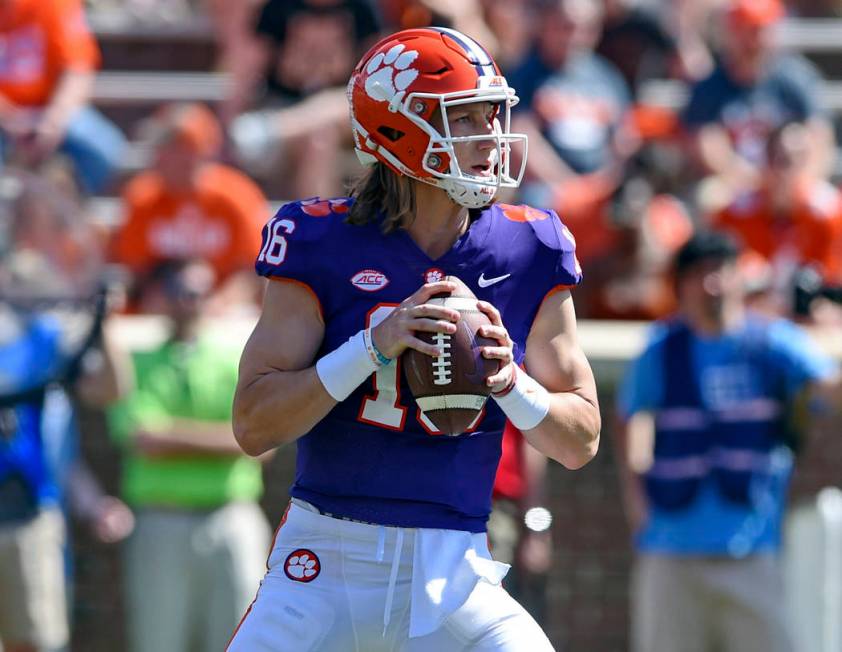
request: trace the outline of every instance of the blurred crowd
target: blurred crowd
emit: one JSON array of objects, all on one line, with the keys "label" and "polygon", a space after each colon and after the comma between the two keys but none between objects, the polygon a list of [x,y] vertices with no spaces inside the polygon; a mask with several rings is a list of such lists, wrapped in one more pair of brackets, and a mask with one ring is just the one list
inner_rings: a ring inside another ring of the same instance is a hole
[{"label": "blurred crowd", "polygon": [[[266,524],[254,505],[261,495],[260,464],[239,455],[228,425],[230,404],[221,399],[236,380],[236,353],[194,337],[195,322],[210,317],[255,316],[262,289],[252,267],[272,204],[296,198],[341,196],[357,174],[344,89],[356,60],[381,36],[402,28],[436,25],[462,30],[487,46],[519,96],[512,130],[529,134],[529,152],[524,183],[500,201],[553,208],[573,232],[585,280],[573,295],[580,318],[654,321],[677,310],[673,260],[695,233],[728,233],[741,244],[737,266],[751,308],[826,329],[842,326],[842,199],[833,113],[822,102],[822,77],[812,62],[778,45],[781,23],[788,17],[842,16],[842,3],[830,0],[377,0],[0,0],[0,389],[4,397],[44,386],[28,404],[62,421],[57,449],[77,446],[73,412],[76,399],[108,407],[115,442],[126,458],[122,498],[107,496],[77,456],[37,450],[27,460],[52,459],[53,470],[29,479],[41,492],[27,503],[0,466],[0,536],[1,565],[7,527],[46,504],[74,509],[88,519],[100,540],[113,542],[131,535],[126,574],[135,649],[172,649],[151,634],[168,634],[152,625],[181,605],[218,594],[215,581],[225,586],[231,600],[177,618],[198,623],[210,649],[220,649],[246,605],[268,543]],[[96,71],[108,67],[89,24],[101,12],[122,12],[138,25],[161,22],[176,26],[206,21],[216,41],[216,68],[229,81],[219,103],[167,103],[132,124],[117,124],[93,99]],[[87,343],[83,372],[69,374],[61,350],[52,344],[54,325],[33,307],[39,301],[87,302],[105,287],[108,298],[100,330],[106,334],[113,313],[164,315],[173,329],[161,348],[131,356],[112,351],[101,332]],[[500,517],[517,533],[524,513],[541,503],[542,466],[530,465],[508,432],[506,450],[516,457],[514,479],[499,488]],[[520,581],[537,595],[535,611],[544,614],[542,577],[549,562],[548,522],[509,539],[510,559],[528,551]],[[59,649],[67,640],[67,629],[54,609],[43,639],[10,646],[24,626],[0,632],[7,650]],[[194,596],[171,594],[171,576],[189,562],[195,566]],[[52,538],[63,556],[66,542],[53,518],[24,535]],[[116,219],[105,219],[96,211],[102,196],[117,202]],[[0,436],[10,438],[9,405],[0,402]],[[128,165],[131,150],[148,153],[139,166]],[[100,392],[79,390],[85,381],[107,383]],[[185,547],[162,550],[162,539]],[[27,364],[45,372],[35,379]],[[47,476],[67,478],[64,488]],[[64,400],[47,399],[54,388]],[[249,549],[233,560],[229,551]]]},{"label": "blurred crowd", "polygon": [[[89,214],[101,262],[122,265],[132,288],[160,261],[198,257],[211,261],[217,274],[218,306],[248,308],[261,296],[249,273],[260,230],[270,211],[267,200],[341,196],[359,171],[348,127],[344,88],[355,61],[379,36],[399,28],[428,25],[450,26],[472,35],[489,48],[520,97],[513,128],[530,136],[527,168],[522,188],[500,200],[554,208],[573,232],[586,280],[577,294],[577,312],[586,319],[654,319],[674,310],[668,260],[694,231],[730,231],[746,244],[745,265],[757,308],[838,324],[839,313],[823,301],[794,300],[808,269],[813,289],[842,284],[842,209],[837,182],[837,154],[832,115],[822,102],[820,73],[805,57],[776,45],[785,15],[832,14],[834,3],[802,2],[785,6],[778,0],[730,1],[558,0],[317,0],[183,3],[181,19],[156,11],[175,3],[133,0],[90,3],[90,14],[121,7],[140,21],[207,19],[217,41],[217,71],[228,75],[225,96],[218,104],[167,104],[135,123],[118,127],[93,105],[92,88],[97,69],[105,65],[79,2],[9,0],[0,6],[0,28],[8,39],[6,72],[0,80],[2,149],[8,175],[21,168],[57,184],[88,213],[88,197],[118,196],[118,217],[106,225]],[[46,249],[65,275],[78,274],[78,264],[56,239],[30,247]],[[126,164],[131,149],[148,153],[139,169]],[[31,44],[25,25],[43,35],[43,48]],[[73,233],[89,227],[73,223]]]}]

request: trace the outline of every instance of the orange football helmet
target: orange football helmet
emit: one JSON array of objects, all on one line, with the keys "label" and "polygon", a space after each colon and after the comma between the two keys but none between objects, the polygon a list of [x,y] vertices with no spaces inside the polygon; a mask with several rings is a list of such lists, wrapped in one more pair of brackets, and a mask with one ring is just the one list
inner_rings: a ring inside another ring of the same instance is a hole
[{"label": "orange football helmet", "polygon": [[[510,133],[511,108],[519,101],[488,52],[471,38],[455,30],[436,27],[404,30],[382,40],[370,49],[354,70],[347,89],[356,151],[362,163],[370,166],[379,160],[397,172],[444,189],[454,201],[469,208],[478,208],[489,203],[501,187],[518,187],[525,168],[527,135]],[[492,133],[459,137],[451,137],[447,115],[448,107],[476,102],[489,102],[498,107]],[[491,139],[497,151],[493,173],[485,177],[461,171],[453,143]],[[520,170],[515,178],[510,173],[511,145],[521,141],[523,148]],[[441,115],[444,134],[430,123],[437,109]]]}]

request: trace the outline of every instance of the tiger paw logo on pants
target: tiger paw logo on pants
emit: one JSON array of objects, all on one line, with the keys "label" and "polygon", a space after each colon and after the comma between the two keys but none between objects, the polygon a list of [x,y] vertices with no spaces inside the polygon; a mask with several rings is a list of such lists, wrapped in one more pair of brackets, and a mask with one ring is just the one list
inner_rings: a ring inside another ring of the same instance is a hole
[{"label": "tiger paw logo on pants", "polygon": [[284,564],[284,572],[289,579],[300,582],[309,582],[315,579],[320,573],[320,562],[318,556],[310,550],[306,549],[297,549],[288,555]]}]

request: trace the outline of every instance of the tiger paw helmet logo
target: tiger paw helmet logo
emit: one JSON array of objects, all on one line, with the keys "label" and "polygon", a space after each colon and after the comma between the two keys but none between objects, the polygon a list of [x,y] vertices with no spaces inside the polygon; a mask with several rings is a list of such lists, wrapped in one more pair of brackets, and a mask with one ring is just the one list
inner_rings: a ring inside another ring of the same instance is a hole
[{"label": "tiger paw helmet logo", "polygon": [[288,555],[284,563],[284,572],[290,580],[305,583],[313,581],[320,573],[321,568],[318,556],[310,550],[306,549],[297,549]]},{"label": "tiger paw helmet logo", "polygon": [[419,53],[413,50],[405,51],[405,45],[399,42],[385,53],[380,52],[371,59],[366,68],[367,77],[364,84],[367,95],[374,101],[394,103],[402,100],[409,85],[418,77],[419,71],[408,66],[418,57]]}]

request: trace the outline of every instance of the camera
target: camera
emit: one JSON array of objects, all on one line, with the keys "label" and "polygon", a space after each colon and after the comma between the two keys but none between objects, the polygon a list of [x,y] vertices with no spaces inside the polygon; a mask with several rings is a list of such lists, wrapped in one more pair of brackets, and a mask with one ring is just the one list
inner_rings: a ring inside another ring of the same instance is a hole
[{"label": "camera", "polygon": [[794,315],[805,316],[809,315],[811,303],[817,298],[823,298],[842,305],[842,285],[830,285],[825,283],[821,274],[812,266],[801,267],[793,276],[793,283]]}]

